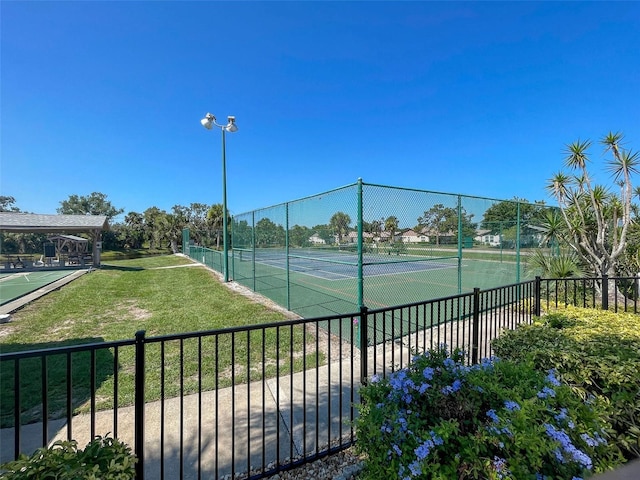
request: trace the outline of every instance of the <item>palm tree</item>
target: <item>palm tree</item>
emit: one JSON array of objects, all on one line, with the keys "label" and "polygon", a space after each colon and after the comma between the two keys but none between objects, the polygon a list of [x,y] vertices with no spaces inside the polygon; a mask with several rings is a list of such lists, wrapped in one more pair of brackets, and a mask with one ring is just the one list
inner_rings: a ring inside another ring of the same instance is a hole
[{"label": "palm tree", "polygon": [[215,232],[216,242],[216,249],[220,250],[220,241],[222,237],[221,233],[223,228],[223,208],[222,204],[213,204],[209,209],[207,213],[206,220],[206,224]]},{"label": "palm tree", "polygon": [[591,145],[590,141],[577,141],[566,146],[564,162],[565,166],[577,173],[573,177],[560,172],[554,175],[549,181],[545,188],[557,199],[566,228],[565,240],[569,246],[579,257],[582,263],[589,266],[593,274],[599,277],[606,274],[610,276],[615,275],[618,260],[625,252],[627,241],[627,233],[632,220],[632,209],[631,198],[638,192],[633,189],[631,175],[638,172],[638,166],[640,159],[637,154],[622,148],[623,134],[610,132],[599,141],[605,148],[605,153],[611,153],[614,157],[607,161],[607,168],[613,176],[620,193],[614,194],[601,185],[593,185],[587,167],[589,160],[588,150]]},{"label": "palm tree", "polygon": [[385,221],[385,231],[388,231],[390,236],[390,242],[393,243],[395,239],[395,235],[398,228],[399,222],[397,217],[393,216],[389,216]]}]

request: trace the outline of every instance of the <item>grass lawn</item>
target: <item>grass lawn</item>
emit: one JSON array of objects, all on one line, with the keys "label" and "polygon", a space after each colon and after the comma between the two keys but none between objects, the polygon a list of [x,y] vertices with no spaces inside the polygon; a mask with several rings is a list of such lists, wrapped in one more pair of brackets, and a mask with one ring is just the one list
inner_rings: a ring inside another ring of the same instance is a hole
[{"label": "grass lawn", "polygon": [[[177,256],[159,256],[118,261],[108,261],[103,267],[40,299],[13,314],[11,323],[0,326],[0,353],[133,338],[137,330],[145,330],[147,337],[282,321],[286,316],[229,290],[209,270],[200,267],[166,268],[193,263],[189,259]],[[251,380],[257,380],[263,373],[257,366],[265,355],[265,377],[275,374],[275,358],[280,352],[281,375],[291,368],[287,354],[291,348],[302,350],[302,342],[310,343],[314,340],[297,327],[266,331],[264,340],[261,331],[233,335],[233,348],[230,334],[194,339],[176,340],[165,343],[163,362],[160,353],[160,344],[149,343],[147,349],[147,400],[159,400],[163,387],[165,398],[196,391],[201,381],[204,390],[229,385],[231,381],[230,364],[236,364],[235,383],[246,381],[246,364],[251,362]],[[21,361],[22,408],[23,421],[36,421],[40,414],[40,358]],[[114,349],[102,349],[96,353],[96,399],[98,408],[110,408],[113,404],[114,379],[113,374]],[[54,416],[62,414],[66,388],[65,375],[66,357],[58,356],[48,360],[49,412]],[[123,406],[133,403],[134,348],[122,347],[117,351],[118,373],[118,405]],[[74,411],[86,410],[91,395],[87,353],[73,355]],[[12,423],[14,369],[4,365],[0,370],[0,410],[2,427]],[[307,368],[323,361],[321,355],[314,352],[307,355]],[[292,369],[301,369],[302,359],[297,357]],[[162,385],[160,374],[162,369],[166,375]],[[180,388],[180,375],[185,380]]]}]

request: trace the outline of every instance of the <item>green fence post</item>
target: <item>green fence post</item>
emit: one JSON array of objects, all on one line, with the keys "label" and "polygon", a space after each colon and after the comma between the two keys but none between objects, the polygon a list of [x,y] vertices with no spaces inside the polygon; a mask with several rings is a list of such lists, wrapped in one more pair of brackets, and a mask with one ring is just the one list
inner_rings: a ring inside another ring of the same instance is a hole
[{"label": "green fence post", "polygon": [[256,279],[255,246],[255,242],[256,238],[255,231],[255,211],[252,211],[252,229],[251,248],[252,254],[251,258],[252,264],[252,271],[253,291],[257,293],[256,286]]},{"label": "green fence post", "polygon": [[184,228],[182,232],[182,253],[188,256],[190,256],[189,247],[189,241],[190,237],[189,234],[189,230],[188,228]]},{"label": "green fence post", "polygon": [[231,262],[231,280],[235,280],[235,256],[233,247],[234,243],[233,239],[234,225],[234,217],[232,216],[231,219],[230,234]]},{"label": "green fence post", "polygon": [[462,206],[461,197],[462,196],[458,195],[458,294],[461,294],[462,290],[462,242],[463,238],[462,233]]},{"label": "green fence post", "polygon": [[358,235],[358,305],[360,309],[364,306],[364,291],[363,268],[363,183],[361,178],[359,178],[357,183],[358,187],[357,189],[358,201],[357,223]]},{"label": "green fence post", "polygon": [[521,230],[520,205],[520,200],[517,203],[517,219],[516,242],[516,283],[520,283],[520,252]]},{"label": "green fence post", "polygon": [[290,299],[290,275],[289,242],[289,204],[288,201],[285,205],[285,234],[286,272],[286,298],[287,310],[291,310]]}]

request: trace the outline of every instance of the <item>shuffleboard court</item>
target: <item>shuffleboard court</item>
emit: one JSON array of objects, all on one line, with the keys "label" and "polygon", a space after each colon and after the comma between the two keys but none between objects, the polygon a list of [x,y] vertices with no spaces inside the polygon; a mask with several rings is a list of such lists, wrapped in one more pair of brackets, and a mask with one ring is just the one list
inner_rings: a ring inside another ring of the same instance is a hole
[{"label": "shuffleboard court", "polygon": [[36,271],[9,273],[0,273],[0,306],[28,294],[69,275],[75,272],[74,270],[59,270],[55,271]]}]

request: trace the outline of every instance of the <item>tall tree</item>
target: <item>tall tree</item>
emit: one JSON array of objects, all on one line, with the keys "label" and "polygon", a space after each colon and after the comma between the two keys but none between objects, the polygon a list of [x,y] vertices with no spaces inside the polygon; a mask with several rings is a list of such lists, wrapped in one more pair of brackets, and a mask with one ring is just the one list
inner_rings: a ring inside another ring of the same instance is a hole
[{"label": "tall tree", "polygon": [[107,195],[98,192],[94,192],[87,196],[70,195],[68,199],[60,202],[60,207],[56,210],[60,214],[87,215],[105,215],[110,220],[116,216],[124,212],[124,209],[114,207],[108,199],[107,201]]},{"label": "tall tree", "polygon": [[426,230],[429,235],[435,235],[436,239],[436,245],[440,245],[440,235],[444,232],[446,228],[445,224],[448,217],[455,213],[455,209],[450,207],[446,207],[442,204],[436,204],[428,210],[424,212],[423,216],[422,216],[417,219],[418,223],[418,230]]},{"label": "tall tree", "polygon": [[485,211],[481,223],[481,228],[492,231],[494,233],[516,225],[519,219],[521,225],[528,223],[534,223],[539,224],[542,220],[547,209],[543,202],[536,202],[532,204],[517,198],[512,200],[502,201],[494,204]]},{"label": "tall tree", "polygon": [[343,212],[336,212],[331,218],[329,224],[331,229],[338,239],[338,243],[342,243],[343,236],[348,234],[349,230],[349,226],[351,223],[351,219],[349,215]]},{"label": "tall tree", "polygon": [[144,218],[142,214],[135,212],[129,212],[124,219],[124,242],[127,247],[136,249],[141,248],[144,240]]},{"label": "tall tree", "polygon": [[312,227],[311,234],[315,233],[322,239],[324,240],[326,244],[335,244],[335,237],[333,236],[331,227],[327,225],[317,225]]},{"label": "tall tree", "polygon": [[546,188],[558,203],[565,226],[563,238],[572,249],[597,277],[616,274],[618,261],[624,253],[627,243],[627,235],[632,222],[632,197],[634,193],[631,175],[638,172],[639,155],[622,147],[623,134],[610,132],[600,140],[605,153],[612,155],[606,162],[606,168],[612,175],[616,186],[614,193],[604,186],[594,183],[588,170],[590,141],[577,141],[566,146],[564,163],[565,167],[576,173],[569,175],[560,171],[549,180]]},{"label": "tall tree", "polygon": [[416,229],[421,231],[426,230],[429,235],[435,235],[436,239],[436,245],[440,245],[440,237],[444,234],[458,236],[459,223],[461,224],[463,237],[471,237],[475,236],[476,228],[476,224],[472,222],[473,214],[467,214],[465,209],[461,208],[459,213],[458,208],[450,207],[446,207],[442,204],[436,204],[417,219],[418,223]]},{"label": "tall tree", "polygon": [[399,226],[399,219],[395,216],[388,216],[384,223],[384,227],[385,231],[389,232],[390,237],[390,241],[392,244],[395,240],[395,236]]},{"label": "tall tree", "polygon": [[180,252],[179,246],[182,236],[182,231],[186,223],[182,214],[178,209],[178,212],[165,214],[164,223],[165,236],[173,253],[175,254]]},{"label": "tall tree", "polygon": [[16,201],[13,196],[0,196],[0,212],[20,212],[19,208],[15,206]]},{"label": "tall tree", "polygon": [[268,218],[263,218],[255,224],[255,239],[257,247],[283,247],[285,242],[285,232],[282,226],[276,224]]},{"label": "tall tree", "polygon": [[206,216],[206,223],[210,229],[214,232],[216,243],[216,248],[220,249],[221,240],[223,239],[222,235],[223,225],[223,204],[212,204],[208,209]]},{"label": "tall tree", "polygon": [[306,247],[310,245],[309,239],[313,232],[306,226],[294,225],[289,232],[289,242],[290,246],[297,247]]},{"label": "tall tree", "polygon": [[164,237],[164,229],[165,227],[164,222],[166,214],[165,210],[161,210],[157,207],[153,206],[145,210],[143,213],[145,232],[145,238],[149,243],[149,247],[152,249],[161,247]]}]

